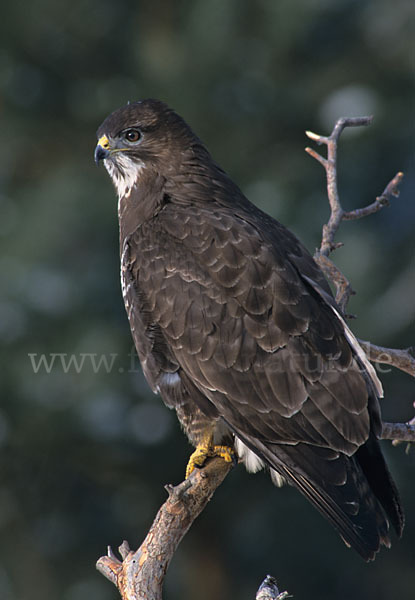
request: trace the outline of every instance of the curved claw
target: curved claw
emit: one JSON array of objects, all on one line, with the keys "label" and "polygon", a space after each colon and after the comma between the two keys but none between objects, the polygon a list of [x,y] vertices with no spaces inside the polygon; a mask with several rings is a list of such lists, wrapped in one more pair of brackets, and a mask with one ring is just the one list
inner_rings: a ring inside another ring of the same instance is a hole
[{"label": "curved claw", "polygon": [[237,463],[237,458],[232,447],[218,445],[214,446],[204,443],[197,446],[196,450],[191,455],[188,462],[186,470],[186,479],[189,477],[196,467],[201,468],[208,458],[216,456],[222,458],[227,462],[232,462],[235,466]]}]

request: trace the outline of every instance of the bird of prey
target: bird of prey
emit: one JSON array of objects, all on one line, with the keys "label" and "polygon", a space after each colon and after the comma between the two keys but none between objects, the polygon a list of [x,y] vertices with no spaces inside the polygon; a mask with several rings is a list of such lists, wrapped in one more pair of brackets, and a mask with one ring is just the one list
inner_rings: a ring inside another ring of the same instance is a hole
[{"label": "bird of prey", "polygon": [[96,162],[103,161],[118,194],[122,291],[132,333],[145,377],[154,392],[159,393],[167,406],[175,409],[181,424],[195,450],[190,459],[186,475],[212,455],[243,462],[250,472],[266,467],[275,483],[287,482],[297,488],[336,528],[347,545],[352,546],[366,561],[374,558],[381,545],[390,546],[389,523],[400,537],[405,522],[398,493],[377,442],[382,429],[378,398],[383,394],[380,382],[341,314],[323,274],[307,250],[289,230],[253,205],[211,156],[205,146],[180,116],[159,100],[148,99],[126,105],[109,115],[97,131]]}]

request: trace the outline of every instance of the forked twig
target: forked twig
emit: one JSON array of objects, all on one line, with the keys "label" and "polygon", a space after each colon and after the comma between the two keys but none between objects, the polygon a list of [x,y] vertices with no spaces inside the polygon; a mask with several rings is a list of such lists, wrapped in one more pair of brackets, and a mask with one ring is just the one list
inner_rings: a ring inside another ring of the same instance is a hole
[{"label": "forked twig", "polygon": [[[322,136],[306,130],[306,135],[318,144],[327,146],[327,159],[311,148],[305,147],[306,152],[322,164],[326,172],[328,197],[331,211],[329,221],[323,227],[322,239],[320,248],[316,250],[314,258],[325,274],[333,283],[336,289],[336,301],[345,315],[349,298],[354,292],[347,278],[329,258],[330,253],[343,244],[333,240],[343,220],[356,220],[375,213],[389,205],[392,198],[399,196],[399,186],[403,178],[403,172],[398,172],[387,185],[381,195],[377,197],[375,201],[367,206],[350,211],[345,211],[342,207],[338,191],[337,178],[337,151],[339,139],[342,132],[346,127],[367,126],[372,122],[372,116],[367,117],[349,118],[341,117],[336,123],[330,136]],[[379,362],[384,362],[415,376],[415,359],[408,351],[390,349],[372,345],[368,342],[361,342],[364,349],[371,347],[370,359]]]},{"label": "forked twig", "polygon": [[328,198],[331,210],[330,218],[327,224],[323,226],[323,231],[322,242],[317,254],[328,257],[331,252],[338,246],[334,242],[334,238],[342,220],[345,212],[341,205],[338,191],[337,178],[337,155],[338,141],[343,130],[347,127],[367,126],[372,122],[373,116],[368,117],[350,118],[343,117],[337,120],[332,132],[329,137],[321,136],[310,131],[306,131],[306,135],[311,139],[320,145],[325,144],[327,147],[327,158],[324,158],[313,149],[306,147],[306,152],[312,156],[322,164],[326,170]]},{"label": "forked twig", "polygon": [[[328,197],[331,211],[328,223],[323,226],[322,237],[320,248],[316,250],[314,258],[330,281],[332,281],[336,289],[336,301],[345,316],[348,302],[354,292],[348,279],[329,258],[330,253],[343,244],[333,241],[342,221],[355,220],[374,214],[384,207],[390,205],[391,198],[399,196],[399,186],[403,178],[403,172],[398,172],[387,185],[381,195],[377,197],[375,201],[365,207],[346,212],[342,207],[338,191],[337,178],[337,151],[339,139],[342,132],[346,127],[367,126],[372,122],[372,116],[355,118],[339,118],[328,138],[306,130],[306,135],[318,144],[327,146],[327,159],[311,148],[305,147],[306,152],[318,161],[324,168],[326,172]],[[412,348],[404,349],[393,349],[377,346],[369,342],[358,340],[368,358],[372,361],[393,366],[415,377],[415,359]],[[398,441],[415,442],[415,420],[402,424],[396,424],[384,423],[382,438]]]}]

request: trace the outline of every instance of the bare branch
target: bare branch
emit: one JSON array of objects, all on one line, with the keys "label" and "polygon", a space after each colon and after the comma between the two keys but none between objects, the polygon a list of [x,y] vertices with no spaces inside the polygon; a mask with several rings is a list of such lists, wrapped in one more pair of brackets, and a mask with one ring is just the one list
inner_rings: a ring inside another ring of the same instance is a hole
[{"label": "bare branch", "polygon": [[381,439],[392,440],[394,445],[402,442],[415,443],[415,417],[406,423],[392,423],[384,422],[383,425]]},{"label": "bare branch", "polygon": [[[305,151],[323,165],[325,169],[327,165],[327,159],[326,159],[313,149],[309,147],[305,147]],[[312,132],[306,132],[306,134],[310,134]]]},{"label": "bare branch", "polygon": [[388,184],[382,194],[372,203],[366,207],[343,213],[343,220],[356,220],[368,216],[377,212],[386,206],[390,205],[391,197],[399,197],[399,191],[398,187],[402,181],[404,175],[402,172],[398,172],[392,180]]},{"label": "bare branch", "polygon": [[117,579],[121,564],[121,562],[117,559],[110,546],[107,546],[107,555],[100,558],[97,564],[97,569],[108,579],[117,586]]},{"label": "bare branch", "polygon": [[399,197],[398,187],[402,181],[403,173],[399,172],[389,183],[382,194],[371,204],[366,207],[347,212],[342,207],[339,196],[337,182],[337,151],[338,143],[341,133],[346,127],[367,126],[372,122],[372,117],[346,118],[342,117],[337,121],[330,136],[325,137],[306,130],[306,135],[318,144],[325,144],[327,148],[327,159],[323,157],[312,148],[306,147],[306,152],[322,164],[326,171],[328,197],[331,210],[330,218],[327,224],[323,226],[323,234],[320,249],[316,252],[316,256],[323,255],[327,257],[338,245],[333,241],[342,220],[354,220],[370,215],[389,205],[391,197]]},{"label": "bare branch", "polygon": [[343,218],[344,212],[340,202],[337,183],[337,150],[339,138],[342,132],[346,127],[365,126],[371,123],[373,117],[346,118],[342,117],[336,123],[329,137],[325,137],[306,130],[306,136],[320,144],[325,144],[327,147],[327,160],[310,148],[306,148],[306,152],[319,161],[324,167],[326,171],[328,197],[331,210],[330,218],[327,224],[323,226],[323,234],[321,246],[317,254],[323,255],[327,257],[335,248],[334,237],[338,229]]},{"label": "bare branch", "polygon": [[[342,132],[346,127],[366,126],[371,123],[372,117],[361,117],[357,118],[340,118],[336,123],[329,137],[325,137],[306,130],[306,135],[318,144],[327,146],[327,160],[314,150],[308,147],[304,150],[324,166],[326,172],[328,197],[331,211],[328,223],[323,226],[321,247],[315,252],[314,258],[326,276],[334,285],[336,289],[336,302],[345,316],[352,316],[345,313],[351,295],[355,293],[348,279],[329,258],[330,253],[343,244],[334,241],[335,236],[342,221],[359,219],[379,211],[383,207],[389,205],[391,198],[399,196],[399,186],[403,178],[403,173],[399,171],[388,184],[382,194],[375,201],[366,207],[347,212],[343,210],[338,193],[337,180],[337,148],[339,139]],[[378,347],[363,341],[362,346],[370,360],[388,364],[415,376],[415,360],[407,350],[397,350]]]},{"label": "bare branch", "polygon": [[365,353],[371,361],[390,365],[403,371],[415,377],[415,365],[414,348],[412,347],[405,349],[394,349],[381,347],[366,341],[358,340]]},{"label": "bare branch", "polygon": [[[329,137],[324,137],[306,130],[306,135],[318,144],[327,146],[327,160],[314,150],[307,147],[306,152],[322,164],[326,172],[328,197],[331,211],[328,223],[323,226],[321,247],[315,252],[314,258],[326,276],[334,285],[336,289],[336,301],[342,312],[346,317],[346,308],[351,295],[355,293],[346,277],[329,258],[330,253],[343,244],[334,242],[335,235],[342,221],[359,219],[375,213],[389,205],[392,197],[399,197],[399,186],[403,178],[403,172],[398,172],[393,179],[389,182],[381,195],[372,203],[367,206],[347,212],[343,210],[338,193],[337,180],[337,149],[339,138],[345,127],[367,125],[371,123],[373,117],[364,117],[354,119],[342,118],[337,121]],[[393,349],[381,347],[364,341],[359,340],[360,345],[370,360],[376,362],[390,365],[403,371],[415,377],[415,359],[412,348],[404,349]],[[402,424],[384,423],[382,435],[383,439],[392,439],[394,444],[404,441],[415,442],[415,419],[408,423]]]},{"label": "bare branch", "polygon": [[335,264],[331,260],[329,257],[323,254],[316,253],[314,257],[315,261],[317,262],[327,278],[332,281],[336,289],[336,301],[342,312],[344,315],[346,313],[346,309],[350,296],[355,294],[355,292],[352,288],[349,281]]},{"label": "bare branch", "polygon": [[[159,510],[149,532],[138,550],[132,551],[125,540],[118,549],[123,560],[119,561],[109,546],[106,556],[101,557],[96,564],[97,569],[117,587],[123,600],[136,600],[149,597],[153,600],[161,600],[164,580],[170,561],[180,542],[197,517],[201,513],[216,490],[232,468],[231,464],[220,458],[213,458],[201,469],[196,469],[189,478],[176,486],[167,485],[168,498]],[[287,592],[279,593],[275,579],[268,575],[257,592],[256,600],[283,600],[289,596]]]},{"label": "bare branch", "polygon": [[231,469],[231,464],[219,458],[214,458],[208,462],[203,469],[196,469],[189,478],[177,486],[167,486],[169,497],[160,509],[145,539],[138,550],[133,553],[125,541],[119,548],[123,561],[117,559],[109,547],[107,555],[100,558],[97,562],[97,569],[114,584],[118,587],[123,600],[136,600],[140,598],[150,598],[154,600],[161,600],[164,578],[171,559],[180,542],[196,518],[203,510],[217,488],[222,482]]}]

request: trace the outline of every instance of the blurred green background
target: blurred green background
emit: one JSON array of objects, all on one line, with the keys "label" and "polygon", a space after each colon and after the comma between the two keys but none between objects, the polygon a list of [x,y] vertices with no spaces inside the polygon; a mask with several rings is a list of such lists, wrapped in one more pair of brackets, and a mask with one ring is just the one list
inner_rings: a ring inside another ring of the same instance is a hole
[{"label": "blurred green background", "polygon": [[[359,317],[351,324],[358,336],[386,346],[403,347],[413,344],[415,295],[414,252],[414,15],[412,2],[381,0],[256,0],[133,1],[129,0],[15,1],[2,7],[0,74],[0,230],[2,397],[0,412],[0,599],[5,600],[116,600],[119,592],[93,568],[109,543],[116,548],[125,538],[136,549],[166,495],[162,484],[181,482],[190,449],[173,415],[149,391],[132,352],[132,342],[120,292],[116,198],[107,174],[94,166],[95,130],[106,115],[126,101],[155,96],[171,104],[194,128],[217,159],[255,203],[290,227],[313,252],[328,214],[323,168],[304,153],[305,128],[327,134],[338,116],[375,115],[372,127],[345,132],[340,146],[340,192],[348,209],[371,203],[398,169],[406,173],[399,200],[365,221],[344,224],[337,238],[346,244],[334,257],[358,292],[348,308]],[[343,544],[335,532],[297,492],[289,488],[275,489],[264,474],[249,476],[241,466],[232,472],[179,548],[168,573],[165,596],[169,600],[252,600],[263,577],[270,572],[299,600],[411,598],[415,584],[415,453],[385,442],[384,449],[400,489],[407,514],[405,537],[368,566]],[[404,421],[413,416],[414,384],[408,375],[384,368],[384,419]],[[62,362],[74,356],[79,364]]]}]

